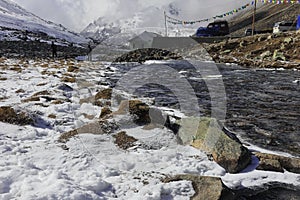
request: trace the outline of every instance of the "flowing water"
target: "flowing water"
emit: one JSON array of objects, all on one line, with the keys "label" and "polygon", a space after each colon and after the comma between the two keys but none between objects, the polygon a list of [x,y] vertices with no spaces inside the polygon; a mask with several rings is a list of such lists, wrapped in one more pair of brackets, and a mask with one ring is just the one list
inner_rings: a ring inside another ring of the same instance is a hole
[{"label": "flowing water", "polygon": [[[134,93],[140,96],[154,97],[157,105],[181,109],[182,100],[183,102],[190,105],[191,110],[196,107],[189,95],[190,91],[183,82],[178,79],[187,80],[189,84],[193,89],[198,101],[200,116],[210,116],[212,104],[211,89],[207,85],[206,79],[213,79],[219,84],[224,84],[225,90],[225,97],[219,96],[217,101],[226,101],[226,115],[225,126],[239,135],[246,141],[264,148],[282,151],[290,153],[296,156],[300,156],[300,86],[299,82],[300,78],[300,71],[290,70],[252,69],[245,68],[238,66],[218,65],[216,74],[208,77],[203,76],[208,63],[200,63],[201,72],[188,62],[178,61],[160,64],[156,64],[156,70],[149,71],[148,74],[140,69],[154,66],[150,65],[138,65],[139,70],[132,70],[135,66],[129,65],[113,64],[117,69],[117,73],[109,75],[110,85],[115,86],[120,79],[124,79],[122,83],[125,89],[133,84],[136,84]],[[129,71],[131,75],[126,76]],[[147,76],[152,76],[148,80]],[[169,69],[176,70],[176,74],[175,72]],[[187,97],[182,99],[183,96]],[[169,66],[169,68],[163,66]]]}]

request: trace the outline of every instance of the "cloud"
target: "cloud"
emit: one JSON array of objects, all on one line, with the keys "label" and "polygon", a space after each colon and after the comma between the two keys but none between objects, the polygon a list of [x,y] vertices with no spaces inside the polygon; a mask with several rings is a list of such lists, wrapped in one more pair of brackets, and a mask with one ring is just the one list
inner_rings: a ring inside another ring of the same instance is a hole
[{"label": "cloud", "polygon": [[90,23],[100,17],[107,16],[114,18],[122,18],[133,14],[150,6],[154,6],[161,7],[175,1],[176,6],[180,8],[181,12],[183,12],[183,16],[189,19],[196,19],[204,17],[210,17],[217,14],[228,11],[228,9],[232,9],[242,5],[250,0],[242,0],[238,1],[234,0],[217,0],[213,1],[209,0],[136,0],[25,0],[12,0],[14,1],[26,9],[47,20],[62,24],[67,27],[78,32],[82,30]]}]

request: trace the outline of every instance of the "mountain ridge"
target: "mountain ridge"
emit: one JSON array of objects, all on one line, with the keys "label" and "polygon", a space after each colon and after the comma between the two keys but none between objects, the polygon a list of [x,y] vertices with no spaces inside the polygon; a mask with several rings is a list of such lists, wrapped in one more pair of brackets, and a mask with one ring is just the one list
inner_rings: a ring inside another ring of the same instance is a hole
[{"label": "mountain ridge", "polygon": [[88,43],[88,40],[79,34],[73,32],[69,30],[60,24],[56,24],[50,21],[45,20],[34,14],[28,11],[17,4],[9,0],[0,0],[0,40],[12,41],[19,40],[48,40],[55,41],[61,43],[78,43],[76,44]]}]

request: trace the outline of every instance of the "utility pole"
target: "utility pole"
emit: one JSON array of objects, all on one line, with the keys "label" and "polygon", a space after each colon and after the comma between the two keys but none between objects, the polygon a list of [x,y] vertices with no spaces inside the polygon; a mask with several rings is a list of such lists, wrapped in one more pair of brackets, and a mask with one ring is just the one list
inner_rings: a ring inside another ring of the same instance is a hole
[{"label": "utility pole", "polygon": [[164,11],[165,25],[165,36],[168,37],[168,31],[167,20],[167,16],[165,11]]},{"label": "utility pole", "polygon": [[254,35],[255,31],[255,22],[256,18],[255,20],[256,14],[257,4],[257,0],[254,0],[254,10],[253,14],[252,29],[252,37]]}]

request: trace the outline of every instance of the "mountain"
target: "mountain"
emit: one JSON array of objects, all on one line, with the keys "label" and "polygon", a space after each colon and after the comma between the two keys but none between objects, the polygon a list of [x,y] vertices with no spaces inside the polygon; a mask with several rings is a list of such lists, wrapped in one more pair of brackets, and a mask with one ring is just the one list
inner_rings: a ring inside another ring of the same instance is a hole
[{"label": "mountain", "polygon": [[54,41],[64,43],[75,43],[79,44],[88,42],[88,40],[79,34],[70,31],[66,28],[60,24],[59,25],[49,21],[47,21],[27,11],[15,3],[9,0],[0,0],[0,40],[16,41],[17,40],[39,40]]},{"label": "mountain", "polygon": [[[120,19],[116,19],[112,17],[101,17],[88,25],[81,33],[83,36],[95,39],[99,43],[103,42],[111,45],[115,44],[124,44],[131,38],[145,31],[153,32],[157,33],[161,35],[165,35],[165,30],[164,11],[167,11],[168,15],[180,18],[180,9],[177,8],[175,4],[172,3],[160,8],[154,6],[150,6],[146,8],[142,9],[134,14]],[[170,26],[168,30],[172,30],[169,35],[175,35],[179,36],[188,35],[192,35],[195,31],[195,27],[187,27],[179,31],[178,27]],[[179,27],[182,28],[182,26]]]}]

